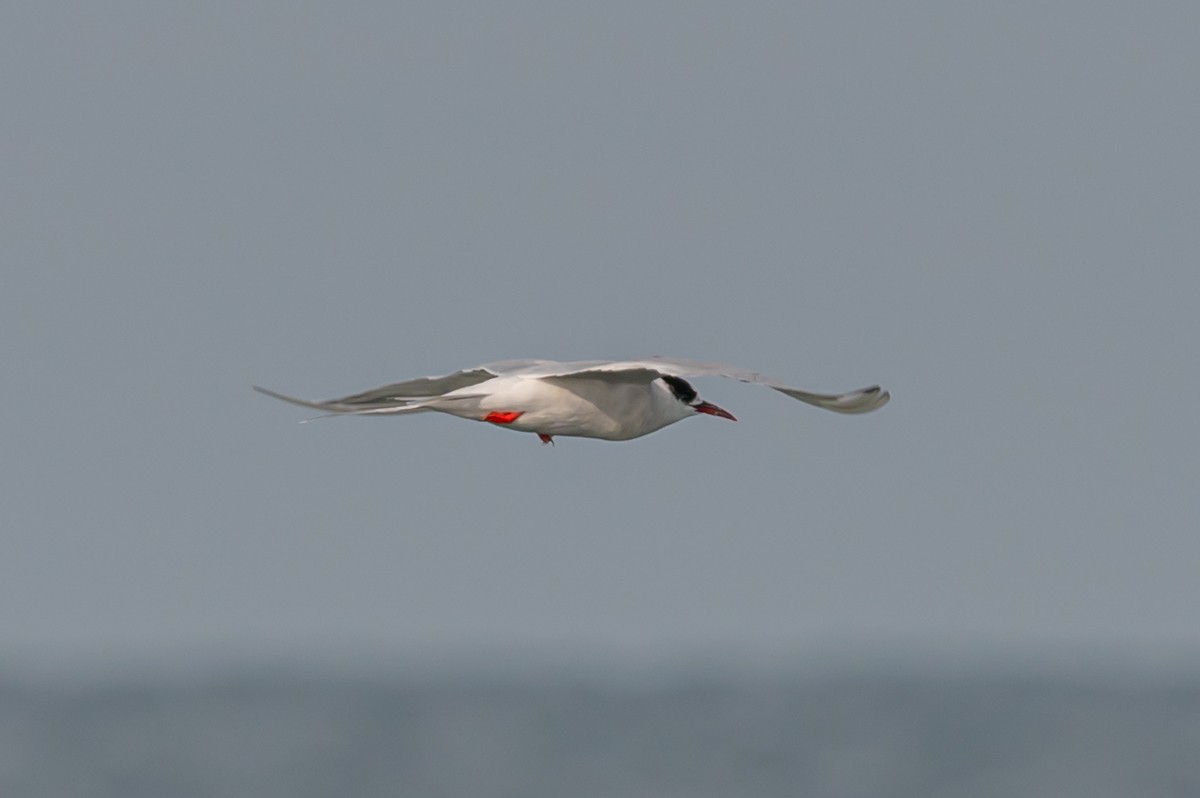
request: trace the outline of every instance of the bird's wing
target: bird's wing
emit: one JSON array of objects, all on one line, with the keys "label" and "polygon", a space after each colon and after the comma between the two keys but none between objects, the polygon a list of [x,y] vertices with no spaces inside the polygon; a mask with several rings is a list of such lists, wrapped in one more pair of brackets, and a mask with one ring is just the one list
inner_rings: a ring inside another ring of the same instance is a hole
[{"label": "bird's wing", "polygon": [[[394,413],[418,409],[423,401],[492,379],[500,373],[487,366],[461,370],[444,376],[423,377],[390,384],[345,397],[326,401],[311,401],[300,399],[255,386],[254,390],[282,401],[331,413],[370,414]],[[541,361],[512,361],[528,365]]]},{"label": "bird's wing", "polygon": [[544,360],[509,361],[499,364],[489,364],[487,368],[506,366],[502,376],[535,379],[567,380],[574,378],[598,380],[612,382],[634,382],[649,383],[669,373],[649,362],[596,360],[564,362]]},{"label": "bird's wing", "polygon": [[785,385],[779,380],[755,372],[724,364],[658,356],[652,356],[645,361],[657,364],[663,372],[680,376],[719,376],[746,383],[763,385],[800,401],[832,411],[848,414],[858,414],[874,411],[889,402],[890,394],[877,385],[838,394],[825,394],[809,392]]},{"label": "bird's wing", "polygon": [[854,414],[870,412],[883,406],[891,397],[877,385],[862,389],[839,394],[827,394],[813,393],[788,386],[773,378],[754,372],[723,364],[657,356],[635,361],[584,361],[565,363],[538,361],[511,371],[512,375],[532,378],[588,376],[595,379],[649,381],[664,375],[683,377],[719,376],[747,383],[763,385],[800,401],[839,413]]}]

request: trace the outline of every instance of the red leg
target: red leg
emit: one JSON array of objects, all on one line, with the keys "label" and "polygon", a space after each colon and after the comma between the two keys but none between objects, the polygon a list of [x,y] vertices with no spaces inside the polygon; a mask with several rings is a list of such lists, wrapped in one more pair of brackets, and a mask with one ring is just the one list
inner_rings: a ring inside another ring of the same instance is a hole
[{"label": "red leg", "polygon": [[542,433],[537,433],[539,438],[543,445],[549,444],[553,446],[553,437],[550,435]]}]

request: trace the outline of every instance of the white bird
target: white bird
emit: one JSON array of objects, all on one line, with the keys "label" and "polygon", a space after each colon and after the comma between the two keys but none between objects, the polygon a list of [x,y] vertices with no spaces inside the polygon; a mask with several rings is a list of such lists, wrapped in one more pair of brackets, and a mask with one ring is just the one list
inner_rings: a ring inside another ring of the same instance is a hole
[{"label": "white bird", "polygon": [[553,442],[553,436],[575,436],[617,441],[641,437],[693,415],[709,415],[736,421],[731,413],[700,398],[684,377],[718,376],[766,386],[808,404],[845,414],[867,413],[884,405],[891,396],[877,385],[841,394],[816,394],[789,387],[767,376],[721,364],[655,356],[641,360],[556,362],[547,360],[509,360],[465,369],[443,376],[410,379],[330,401],[306,401],[255,386],[257,391],[277,399],[332,414],[393,415],[434,411],[537,435],[544,444]]}]

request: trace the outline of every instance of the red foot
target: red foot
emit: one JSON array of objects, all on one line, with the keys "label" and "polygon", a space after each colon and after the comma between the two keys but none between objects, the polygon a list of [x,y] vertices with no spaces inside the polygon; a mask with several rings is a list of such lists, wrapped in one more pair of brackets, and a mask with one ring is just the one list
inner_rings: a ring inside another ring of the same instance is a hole
[{"label": "red foot", "polygon": [[489,413],[481,420],[488,422],[499,424],[511,424],[524,413],[517,411],[494,411]]},{"label": "red foot", "polygon": [[539,438],[543,445],[549,444],[552,445],[554,444],[553,437],[550,435],[542,433],[537,433]]}]

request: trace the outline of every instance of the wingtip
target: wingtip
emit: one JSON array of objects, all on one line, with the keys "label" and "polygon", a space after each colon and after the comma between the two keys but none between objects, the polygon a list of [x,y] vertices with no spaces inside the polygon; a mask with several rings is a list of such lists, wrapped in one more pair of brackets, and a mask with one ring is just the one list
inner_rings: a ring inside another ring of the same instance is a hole
[{"label": "wingtip", "polygon": [[855,413],[866,413],[879,409],[888,403],[891,397],[889,392],[882,389],[880,385],[874,385],[851,394],[853,398],[844,412]]},{"label": "wingtip", "polygon": [[291,404],[312,409],[327,410],[328,408],[317,402],[312,402],[283,394],[255,385],[251,385],[253,390],[271,398]]},{"label": "wingtip", "polygon": [[256,385],[251,385],[252,389],[256,392],[269,397],[286,401],[291,401],[293,397],[288,397],[266,388]]}]

